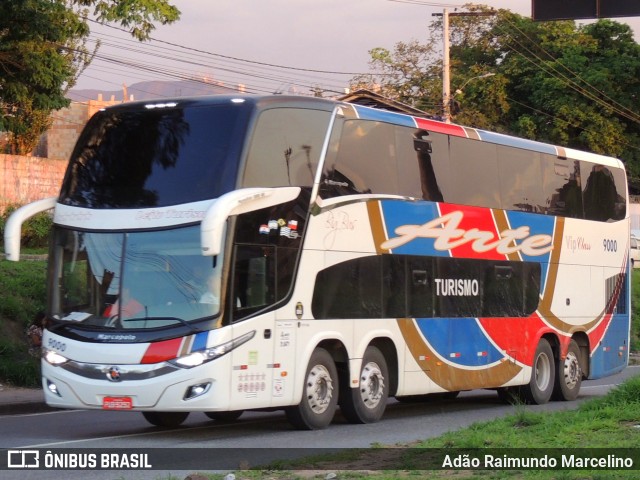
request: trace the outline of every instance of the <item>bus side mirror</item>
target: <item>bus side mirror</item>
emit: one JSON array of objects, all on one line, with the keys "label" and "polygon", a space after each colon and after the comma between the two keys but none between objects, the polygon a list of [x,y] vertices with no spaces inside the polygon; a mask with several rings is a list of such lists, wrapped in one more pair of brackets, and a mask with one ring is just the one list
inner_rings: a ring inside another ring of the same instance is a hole
[{"label": "bus side mirror", "polygon": [[27,204],[19,208],[12,213],[6,223],[4,235],[4,244],[6,259],[12,261],[19,261],[20,251],[21,227],[25,220],[41,212],[54,208],[57,201],[57,197],[50,197]]},{"label": "bus side mirror", "polygon": [[228,217],[269,207],[294,200],[300,195],[301,187],[283,187],[281,188],[246,188],[227,193],[216,199],[206,212],[201,224],[201,239],[202,255],[207,256],[214,256],[220,254],[222,249],[224,227]]}]

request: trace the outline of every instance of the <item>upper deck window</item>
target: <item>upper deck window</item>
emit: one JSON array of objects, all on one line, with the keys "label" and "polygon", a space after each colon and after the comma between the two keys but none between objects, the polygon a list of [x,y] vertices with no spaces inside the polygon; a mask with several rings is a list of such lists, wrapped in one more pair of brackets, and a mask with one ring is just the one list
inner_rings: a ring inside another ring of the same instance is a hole
[{"label": "upper deck window", "polygon": [[276,108],[263,111],[258,118],[248,153],[242,186],[247,187],[263,187],[294,186],[309,187],[313,185],[323,143],[330,119],[331,112],[327,111],[296,108]]},{"label": "upper deck window", "polygon": [[233,189],[236,183],[239,154],[250,108],[241,105],[227,104],[182,107],[178,105],[149,109],[142,106],[138,108],[108,109],[95,115],[82,133],[71,158],[70,165],[63,183],[60,199],[61,203],[92,208],[136,208],[161,207],[215,198]]}]

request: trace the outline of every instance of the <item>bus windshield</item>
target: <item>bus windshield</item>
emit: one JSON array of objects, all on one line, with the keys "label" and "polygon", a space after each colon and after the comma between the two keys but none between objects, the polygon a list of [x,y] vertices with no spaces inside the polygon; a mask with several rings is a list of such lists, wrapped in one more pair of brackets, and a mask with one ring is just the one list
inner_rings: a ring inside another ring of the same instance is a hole
[{"label": "bus windshield", "polygon": [[171,103],[155,108],[120,108],[99,112],[92,118],[83,132],[70,159],[70,164],[62,186],[59,202],[66,205],[92,208],[145,208],[169,206],[215,198],[235,188],[239,154],[249,115],[242,105],[230,104],[216,104],[205,106],[193,106]]},{"label": "bus windshield", "polygon": [[121,233],[91,233],[59,228],[55,232],[51,274],[57,278],[52,296],[52,312],[56,319],[112,329],[138,329],[157,328],[214,316],[220,311],[220,269],[221,261],[200,255],[198,225],[161,231]]}]

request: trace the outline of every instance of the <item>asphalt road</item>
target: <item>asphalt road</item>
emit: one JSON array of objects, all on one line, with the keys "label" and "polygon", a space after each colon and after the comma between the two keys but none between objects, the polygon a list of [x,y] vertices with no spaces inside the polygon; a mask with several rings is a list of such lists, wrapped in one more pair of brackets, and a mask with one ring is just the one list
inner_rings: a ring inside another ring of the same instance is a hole
[{"label": "asphalt road", "polygon": [[[203,413],[192,413],[180,429],[170,430],[150,426],[138,412],[77,411],[58,411],[0,417],[0,448],[8,450],[44,449],[56,452],[60,449],[93,449],[97,452],[118,449],[133,452],[149,448],[167,448],[166,453],[176,459],[175,465],[180,466],[179,456],[193,456],[194,449],[201,449],[203,459],[213,456],[225,457],[231,463],[260,464],[262,460],[273,460],[273,454],[282,455],[285,451],[296,457],[310,449],[366,448],[372,445],[392,445],[412,442],[513,413],[516,407],[500,403],[494,391],[476,390],[462,393],[454,400],[409,404],[391,400],[381,422],[367,425],[350,425],[338,414],[329,429],[308,432],[292,430],[282,412],[247,412],[234,424],[222,424],[209,420]],[[92,479],[131,479],[140,480],[166,478],[170,475],[181,480],[191,471],[207,469],[208,462],[192,460],[184,470],[169,469],[146,471],[81,471],[9,470],[0,473],[5,480]],[[586,400],[606,394],[609,389],[630,377],[640,374],[640,366],[631,366],[619,374],[602,379],[584,382],[579,398],[573,402],[552,402],[545,405],[524,407],[534,412],[566,410],[574,408]]]}]

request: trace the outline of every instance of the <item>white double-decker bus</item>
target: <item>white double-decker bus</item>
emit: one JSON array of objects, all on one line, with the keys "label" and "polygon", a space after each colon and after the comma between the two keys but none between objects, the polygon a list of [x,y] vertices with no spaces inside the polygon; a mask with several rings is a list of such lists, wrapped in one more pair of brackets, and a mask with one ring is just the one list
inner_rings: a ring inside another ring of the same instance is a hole
[{"label": "white double-decker bus", "polygon": [[420,401],[434,394],[453,397],[462,390],[495,389],[504,398],[514,394],[531,403],[575,399],[584,378],[602,377],[622,370],[627,365],[630,327],[628,194],[623,164],[616,159],[469,128],[343,103],[303,97],[219,96],[114,106],[96,114],[86,126],[71,157],[59,196],[30,204],[16,211],[6,226],[5,249],[9,260],[19,260],[20,224],[33,213],[54,208],[53,227],[49,257],[47,326],[43,338],[42,382],[47,403],[54,407],[140,411],[152,425],[178,426],[190,412],[203,411],[212,419],[231,420],[252,409],[284,409],[295,427],[315,430],[329,425],[338,407],[350,423],[373,423],[382,417],[389,396]]}]

